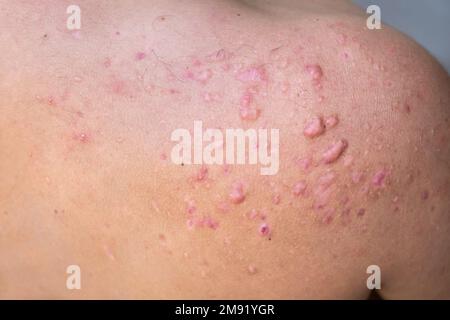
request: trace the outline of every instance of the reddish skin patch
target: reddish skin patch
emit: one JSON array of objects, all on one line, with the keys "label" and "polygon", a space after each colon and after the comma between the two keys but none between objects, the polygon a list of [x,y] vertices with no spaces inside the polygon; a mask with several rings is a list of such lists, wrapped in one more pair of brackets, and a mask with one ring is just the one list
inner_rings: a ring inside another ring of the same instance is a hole
[{"label": "reddish skin patch", "polygon": [[273,204],[277,205],[280,204],[281,200],[281,196],[278,194],[277,194],[273,196],[272,199]]},{"label": "reddish skin patch", "polygon": [[47,104],[49,106],[56,106],[56,101],[54,97],[52,96],[43,97],[39,96],[36,96],[36,100],[40,103]]},{"label": "reddish skin patch", "polygon": [[192,215],[196,212],[197,208],[195,202],[192,200],[191,200],[187,201],[186,213],[187,211],[188,215]]},{"label": "reddish skin patch", "polygon": [[307,122],[303,131],[303,133],[306,137],[310,138],[314,138],[323,134],[325,130],[325,126],[321,117],[316,116]]},{"label": "reddish skin patch", "polygon": [[306,182],[304,181],[299,181],[293,186],[292,193],[296,196],[304,195],[306,190]]},{"label": "reddish skin patch", "polygon": [[147,55],[146,54],[145,52],[137,52],[135,55],[135,59],[138,61],[145,59]]},{"label": "reddish skin patch", "polygon": [[245,200],[246,196],[244,191],[244,187],[242,183],[240,182],[234,182],[232,185],[232,189],[229,195],[229,198],[231,202],[235,204],[239,204],[241,203]]},{"label": "reddish skin patch", "polygon": [[332,145],[323,153],[322,158],[325,164],[330,164],[334,162],[340,157],[347,147],[348,145],[347,141],[343,139],[342,139]]},{"label": "reddish skin patch", "polygon": [[334,215],[334,211],[330,210],[326,212],[325,215],[322,219],[322,223],[323,223],[327,225],[331,224],[332,220],[333,222]]},{"label": "reddish skin patch", "polygon": [[185,76],[186,78],[200,83],[204,85],[212,78],[213,74],[211,70],[209,69],[205,69],[207,70],[202,70],[197,72],[189,71],[186,72]]},{"label": "reddish skin patch", "polygon": [[261,111],[259,108],[255,107],[242,107],[242,105],[239,109],[239,114],[241,119],[245,121],[256,121],[259,117],[261,113]]},{"label": "reddish skin patch", "polygon": [[364,216],[364,215],[366,211],[364,208],[360,208],[357,212],[357,216],[360,217]]},{"label": "reddish skin patch", "polygon": [[116,79],[114,79],[111,83],[110,87],[112,92],[115,94],[120,95],[126,95],[127,92],[126,85],[125,81]]},{"label": "reddish skin patch", "polygon": [[268,79],[267,72],[264,66],[260,66],[247,68],[246,69],[242,69],[237,73],[236,78],[238,80],[242,82],[266,82]]},{"label": "reddish skin patch", "polygon": [[421,195],[421,199],[425,201],[426,200],[429,198],[429,191],[426,190],[422,192]]},{"label": "reddish skin patch", "polygon": [[270,235],[271,231],[271,230],[268,224],[266,223],[262,223],[259,227],[258,231],[261,236],[266,237]]},{"label": "reddish skin patch", "polygon": [[219,227],[219,223],[217,221],[210,217],[204,217],[202,223],[205,227],[207,227],[211,229],[215,230]]},{"label": "reddish skin patch", "polygon": [[225,213],[229,213],[230,209],[230,205],[225,201],[221,201],[223,202],[218,203],[217,208],[218,211],[225,214]]},{"label": "reddish skin patch", "polygon": [[204,101],[207,102],[216,102],[221,101],[222,98],[221,94],[217,93],[205,92],[202,96]]},{"label": "reddish skin patch", "polygon": [[310,167],[312,163],[312,159],[308,157],[308,158],[297,159],[296,162],[296,163],[303,171],[307,171]]},{"label": "reddish skin patch", "polygon": [[72,135],[72,139],[79,142],[83,144],[86,144],[90,142],[91,140],[88,134],[84,133],[75,133]]},{"label": "reddish skin patch", "polygon": [[387,176],[387,174],[386,170],[382,169],[375,173],[375,174],[372,179],[372,185],[376,187],[380,187],[384,186],[384,183]]},{"label": "reddish skin patch", "polygon": [[411,112],[411,108],[409,104],[407,103],[404,104],[404,109],[405,113],[410,114]]},{"label": "reddish skin patch", "polygon": [[112,64],[112,62],[110,58],[108,57],[106,58],[105,58],[103,62],[103,66],[106,68],[109,68]]},{"label": "reddish skin patch", "polygon": [[200,182],[206,180],[208,175],[208,168],[206,166],[202,166],[199,170],[196,176],[196,181]]},{"label": "reddish skin patch", "polygon": [[359,183],[362,179],[363,175],[362,173],[358,171],[354,171],[352,174],[352,180],[355,184]]},{"label": "reddish skin patch", "polygon": [[253,94],[251,92],[247,91],[241,96],[240,101],[240,105],[242,108],[246,108],[250,106],[253,101]]}]

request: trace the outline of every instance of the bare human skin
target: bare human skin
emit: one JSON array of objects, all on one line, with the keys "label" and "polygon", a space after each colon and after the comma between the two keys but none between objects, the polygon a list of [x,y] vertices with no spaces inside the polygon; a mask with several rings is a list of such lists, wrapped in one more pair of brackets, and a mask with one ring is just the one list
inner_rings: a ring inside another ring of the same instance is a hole
[{"label": "bare human skin", "polygon": [[[381,266],[383,298],[450,298],[449,77],[426,52],[410,40],[384,25],[382,30],[367,30],[365,15],[348,2],[334,1],[131,1],[77,1],[82,10],[82,30],[66,30],[66,3],[59,1],[1,1],[0,118],[0,298],[252,298],[256,299],[341,298],[363,299],[368,296],[366,267],[373,265]],[[171,132],[179,127],[191,130],[196,119],[209,128],[280,128],[280,167],[277,175],[261,176],[257,165],[175,165],[171,160]],[[82,290],[66,290],[66,267],[78,264],[82,273]]]}]

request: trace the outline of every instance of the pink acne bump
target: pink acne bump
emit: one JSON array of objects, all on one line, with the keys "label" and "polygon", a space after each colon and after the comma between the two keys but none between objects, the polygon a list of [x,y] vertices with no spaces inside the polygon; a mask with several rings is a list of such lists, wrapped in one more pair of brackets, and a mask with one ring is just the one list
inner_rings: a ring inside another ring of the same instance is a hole
[{"label": "pink acne bump", "polygon": [[309,74],[312,80],[314,85],[320,87],[320,83],[322,78],[323,78],[323,73],[322,69],[319,65],[315,64],[313,65],[307,65],[305,68],[306,72]]},{"label": "pink acne bump", "polygon": [[316,116],[309,121],[307,123],[303,131],[304,135],[309,138],[313,138],[318,136],[324,133],[325,129],[325,126],[321,117]]},{"label": "pink acne bump", "polygon": [[348,146],[348,142],[346,140],[342,139],[332,145],[323,153],[322,158],[325,164],[330,164],[334,162],[340,157],[347,147]]},{"label": "pink acne bump", "polygon": [[243,202],[245,200],[246,196],[244,190],[244,185],[240,182],[236,182],[232,184],[232,188],[230,193],[229,196],[230,201],[235,204],[239,204]]},{"label": "pink acne bump", "polygon": [[372,179],[372,185],[376,187],[382,187],[384,184],[387,174],[386,170],[382,169],[375,173],[375,174]]},{"label": "pink acne bump", "polygon": [[325,125],[327,129],[330,129],[335,127],[339,122],[339,120],[337,116],[333,115],[328,117],[325,120]]},{"label": "pink acne bump", "polygon": [[146,53],[144,52],[137,52],[135,55],[135,59],[138,61],[142,60],[146,58]]},{"label": "pink acne bump", "polygon": [[305,181],[300,181],[296,183],[295,183],[294,187],[293,185],[292,193],[296,196],[304,195],[306,190],[306,185]]}]

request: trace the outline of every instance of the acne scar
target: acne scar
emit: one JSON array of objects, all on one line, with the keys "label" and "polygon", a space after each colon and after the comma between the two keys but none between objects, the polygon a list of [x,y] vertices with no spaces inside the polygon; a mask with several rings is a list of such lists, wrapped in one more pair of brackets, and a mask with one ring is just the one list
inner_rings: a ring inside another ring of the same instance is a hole
[{"label": "acne scar", "polygon": [[303,131],[304,135],[309,138],[313,138],[318,136],[322,134],[325,130],[325,126],[321,117],[317,116],[308,121]]},{"label": "acne scar", "polygon": [[332,145],[323,153],[322,158],[325,164],[330,164],[334,162],[340,157],[347,147],[348,145],[347,141],[343,139],[342,139]]},{"label": "acne scar", "polygon": [[310,76],[312,80],[314,86],[320,89],[321,87],[321,83],[323,76],[323,71],[321,67],[319,65],[315,64],[313,65],[307,65],[305,68],[306,71]]},{"label": "acne scar", "polygon": [[244,187],[242,183],[243,182],[234,182],[232,185],[231,191],[229,195],[229,198],[231,202],[235,204],[239,204],[243,202],[245,200],[246,196],[244,191]]}]

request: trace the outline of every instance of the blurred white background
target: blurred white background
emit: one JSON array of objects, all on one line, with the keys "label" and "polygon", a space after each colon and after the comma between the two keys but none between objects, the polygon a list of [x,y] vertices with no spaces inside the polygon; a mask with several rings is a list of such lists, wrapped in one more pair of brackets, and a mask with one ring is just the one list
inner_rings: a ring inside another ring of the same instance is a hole
[{"label": "blurred white background", "polygon": [[372,4],[378,5],[381,9],[381,17],[383,22],[392,26],[413,38],[430,52],[446,69],[450,74],[450,0],[352,0],[365,9]]}]

